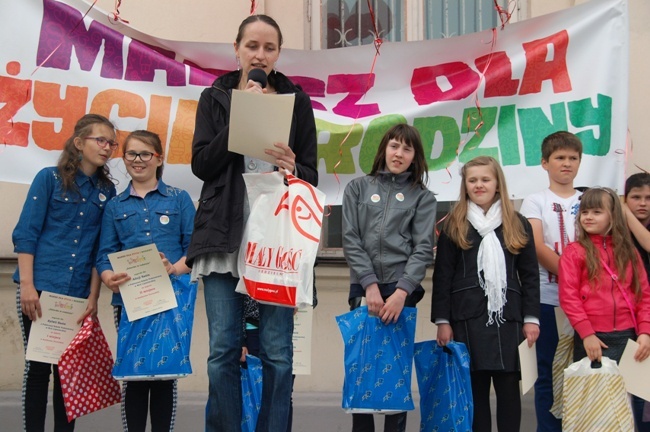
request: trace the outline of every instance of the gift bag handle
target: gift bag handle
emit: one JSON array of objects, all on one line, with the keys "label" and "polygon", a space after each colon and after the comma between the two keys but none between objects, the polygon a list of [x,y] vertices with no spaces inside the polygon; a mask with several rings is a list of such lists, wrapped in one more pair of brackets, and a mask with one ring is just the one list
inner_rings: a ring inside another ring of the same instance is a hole
[{"label": "gift bag handle", "polygon": [[591,368],[594,369],[600,369],[602,367],[602,363],[599,361],[594,360],[594,361],[591,362]]}]

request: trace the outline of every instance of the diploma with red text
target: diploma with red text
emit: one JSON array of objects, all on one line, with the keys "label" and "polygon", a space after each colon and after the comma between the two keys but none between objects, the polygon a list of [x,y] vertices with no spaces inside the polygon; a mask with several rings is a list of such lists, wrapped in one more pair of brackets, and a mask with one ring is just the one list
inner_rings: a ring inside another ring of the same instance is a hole
[{"label": "diploma with red text", "polygon": [[81,323],[77,324],[77,320],[82,316],[87,306],[87,299],[79,298],[43,291],[40,297],[42,316],[32,322],[26,354],[26,360],[57,364],[62,354],[76,335],[81,327]]},{"label": "diploma with red text", "polygon": [[155,244],[151,244],[107,255],[115,273],[127,273],[132,279],[120,286],[120,292],[129,322],[177,307],[177,302],[170,279],[163,264]]}]

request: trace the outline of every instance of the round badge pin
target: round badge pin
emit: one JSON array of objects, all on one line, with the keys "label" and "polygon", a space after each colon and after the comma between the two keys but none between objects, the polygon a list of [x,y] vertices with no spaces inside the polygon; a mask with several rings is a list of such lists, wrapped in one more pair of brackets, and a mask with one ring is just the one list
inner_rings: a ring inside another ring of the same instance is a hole
[{"label": "round badge pin", "polygon": [[371,201],[374,203],[376,203],[380,201],[380,196],[377,194],[373,194],[371,197]]},{"label": "round badge pin", "polygon": [[106,200],[107,198],[103,193],[99,193],[98,197],[101,202],[107,201]]},{"label": "round badge pin", "polygon": [[164,215],[160,216],[160,223],[163,225],[167,225],[170,221],[169,217],[167,215]]},{"label": "round badge pin", "polygon": [[404,201],[404,195],[401,193],[397,193],[396,195],[396,199],[401,202]]}]

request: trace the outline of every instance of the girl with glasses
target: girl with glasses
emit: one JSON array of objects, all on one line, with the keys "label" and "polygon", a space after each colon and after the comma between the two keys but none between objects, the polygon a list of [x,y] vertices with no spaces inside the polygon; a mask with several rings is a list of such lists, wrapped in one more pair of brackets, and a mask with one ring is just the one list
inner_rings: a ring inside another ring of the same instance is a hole
[{"label": "girl with glasses", "polygon": [[[45,168],[38,173],[33,181],[12,237],[15,251],[18,255],[18,266],[13,279],[18,284],[17,301],[19,319],[26,349],[32,322],[43,316],[39,299],[42,291],[89,299],[84,315],[78,318],[79,324],[89,315],[96,316],[100,282],[94,264],[101,219],[107,202],[116,194],[106,163],[112,155],[112,146],[97,146],[89,137],[101,138],[107,143],[115,141],[115,127],[107,118],[94,114],[87,114],[77,121],[72,136],[67,139],[56,167]],[[23,384],[23,429],[27,431],[43,431],[45,426],[48,387],[51,373],[54,373],[53,403],[54,413],[54,431],[74,431],[74,420],[68,424],[57,365],[26,360]]]},{"label": "girl with glasses", "polygon": [[[127,273],[114,273],[108,258],[108,254],[149,244],[155,243],[176,291],[190,285],[190,290],[197,288],[189,283],[189,269],[184,263],[192,231],[195,212],[194,204],[186,191],[165,184],[162,179],[163,165],[163,148],[159,136],[149,131],[139,130],[131,133],[126,139],[123,146],[124,162],[131,181],[125,190],[108,204],[102,223],[97,268],[105,285],[114,292],[112,304],[117,328],[120,321],[127,319],[120,294],[120,286],[131,279]],[[123,381],[122,420],[124,431],[134,432],[145,431],[148,413],[150,413],[152,432],[172,431],[174,427],[177,395],[177,380]],[[180,311],[176,308],[153,316],[141,318],[154,320],[162,314],[173,313],[175,317]]]}]

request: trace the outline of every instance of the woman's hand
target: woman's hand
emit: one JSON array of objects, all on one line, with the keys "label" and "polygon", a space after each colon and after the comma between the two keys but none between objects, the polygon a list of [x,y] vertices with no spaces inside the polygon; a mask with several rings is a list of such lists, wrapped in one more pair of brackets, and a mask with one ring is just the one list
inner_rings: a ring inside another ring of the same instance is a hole
[{"label": "woman's hand", "polygon": [[126,273],[115,273],[111,270],[105,270],[101,275],[102,282],[112,291],[115,293],[120,293],[119,286],[131,280],[131,277]]},{"label": "woman's hand", "polygon": [[437,328],[437,336],[436,340],[438,345],[443,347],[447,345],[451,341],[453,340],[453,331],[451,325],[448,323],[442,323],[440,324],[436,324]]},{"label": "woman's hand", "polygon": [[262,88],[260,84],[260,83],[257,82],[252,80],[248,80],[244,89],[242,90],[247,92],[252,93],[264,94],[268,92],[266,88]]},{"label": "woman's hand", "polygon": [[634,358],[637,361],[641,362],[648,358],[650,354],[650,335],[644,333],[639,335],[636,342],[640,345],[639,346],[635,353]]},{"label": "woman's hand", "polygon": [[539,336],[540,332],[539,324],[530,323],[524,323],[523,328],[523,333],[528,343],[529,349],[535,343]]},{"label": "woman's hand", "polygon": [[601,362],[602,358],[602,350],[603,348],[607,349],[609,347],[603,343],[595,334],[593,334],[586,337],[583,341],[584,347],[588,357],[592,362],[595,361]]},{"label": "woman's hand", "polygon": [[22,313],[26,315],[31,321],[35,321],[42,316],[41,307],[38,294],[34,284],[30,284],[20,283],[20,297],[21,309]]},{"label": "woman's hand", "polygon": [[387,324],[391,322],[396,323],[404,307],[405,300],[408,294],[405,290],[397,288],[393,294],[387,298],[386,302],[379,312],[379,316],[384,323]]},{"label": "woman's hand", "polygon": [[246,346],[242,347],[242,353],[240,358],[240,362],[243,363],[247,362],[246,361],[246,355],[248,354],[248,350]]},{"label": "woman's hand", "polygon": [[275,158],[276,158],[275,164],[284,175],[291,174],[295,174],[295,155],[291,148],[287,145],[283,143],[274,143],[274,146],[279,150],[269,149],[264,150],[266,154]]},{"label": "woman's hand", "polygon": [[175,275],[177,274],[175,266],[165,257],[164,253],[160,252],[159,253],[161,259],[166,270],[168,275]]},{"label": "woman's hand", "polygon": [[366,288],[366,292],[365,296],[369,314],[371,315],[378,316],[381,310],[384,305],[384,302],[377,284],[373,283]]}]

